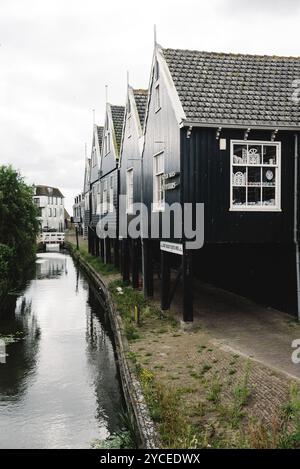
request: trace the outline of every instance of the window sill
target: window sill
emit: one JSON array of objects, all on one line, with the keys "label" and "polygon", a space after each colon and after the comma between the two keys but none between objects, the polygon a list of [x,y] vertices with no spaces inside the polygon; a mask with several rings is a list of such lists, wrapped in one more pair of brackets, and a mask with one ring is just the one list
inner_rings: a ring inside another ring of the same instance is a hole
[{"label": "window sill", "polygon": [[236,212],[282,212],[282,209],[277,207],[270,207],[264,206],[266,207],[261,206],[263,207],[238,207],[230,207],[229,211]]}]

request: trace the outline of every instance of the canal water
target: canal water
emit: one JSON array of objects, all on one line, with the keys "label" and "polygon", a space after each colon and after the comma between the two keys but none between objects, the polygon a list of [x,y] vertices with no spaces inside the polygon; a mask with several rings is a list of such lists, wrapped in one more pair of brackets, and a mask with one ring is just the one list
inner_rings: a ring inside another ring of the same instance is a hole
[{"label": "canal water", "polygon": [[6,347],[6,363],[0,363],[0,448],[88,448],[95,439],[104,439],[119,429],[122,406],[122,396],[118,376],[111,333],[105,312],[93,287],[83,273],[78,270],[70,256],[62,253],[38,253],[35,276],[28,283],[23,293],[19,296],[9,312],[0,315],[0,337],[5,337]]}]

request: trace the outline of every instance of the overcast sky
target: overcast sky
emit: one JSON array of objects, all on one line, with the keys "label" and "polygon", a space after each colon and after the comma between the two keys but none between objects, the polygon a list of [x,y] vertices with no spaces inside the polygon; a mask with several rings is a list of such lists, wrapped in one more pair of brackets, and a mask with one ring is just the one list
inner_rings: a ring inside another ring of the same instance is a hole
[{"label": "overcast sky", "polygon": [[126,70],[130,71],[130,81],[134,87],[147,87],[153,48],[153,23],[157,24],[158,42],[165,47],[185,48],[216,51],[300,56],[299,37],[300,11],[300,0],[126,0],[122,1],[106,0],[0,0],[0,164],[10,163],[22,173],[30,183],[58,186],[66,197],[66,207],[71,211],[72,199],[82,188],[84,168],[84,145],[86,141],[90,152],[92,133],[92,109],[96,108],[96,122],[102,125],[105,107],[105,83],[109,86],[109,101],[114,104],[124,104],[126,88]]}]

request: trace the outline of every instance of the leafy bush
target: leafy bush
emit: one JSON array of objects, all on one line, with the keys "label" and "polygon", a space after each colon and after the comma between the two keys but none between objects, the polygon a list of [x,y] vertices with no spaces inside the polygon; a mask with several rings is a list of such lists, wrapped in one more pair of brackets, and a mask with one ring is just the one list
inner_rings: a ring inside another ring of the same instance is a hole
[{"label": "leafy bush", "polygon": [[0,166],[0,295],[2,295],[10,289],[18,287],[23,275],[25,269],[30,265],[34,258],[36,245],[36,238],[38,231],[37,210],[32,199],[32,188],[26,184],[20,174],[10,166]]}]

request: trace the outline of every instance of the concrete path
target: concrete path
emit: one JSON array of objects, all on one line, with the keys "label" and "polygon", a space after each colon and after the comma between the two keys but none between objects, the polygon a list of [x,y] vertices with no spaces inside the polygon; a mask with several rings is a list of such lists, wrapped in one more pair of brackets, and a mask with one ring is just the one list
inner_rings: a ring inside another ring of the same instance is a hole
[{"label": "concrete path", "polygon": [[[300,325],[293,317],[273,309],[259,306],[251,301],[239,296],[205,284],[199,283],[195,289],[195,326],[199,325],[209,333],[214,343],[227,350],[235,351],[295,378],[300,379],[300,365],[292,362],[291,355],[294,350],[291,345],[294,339],[300,339]],[[171,309],[181,315],[181,304],[180,291],[178,291]]]}]

